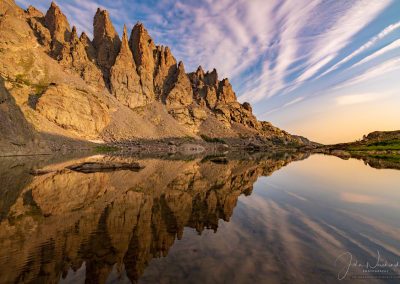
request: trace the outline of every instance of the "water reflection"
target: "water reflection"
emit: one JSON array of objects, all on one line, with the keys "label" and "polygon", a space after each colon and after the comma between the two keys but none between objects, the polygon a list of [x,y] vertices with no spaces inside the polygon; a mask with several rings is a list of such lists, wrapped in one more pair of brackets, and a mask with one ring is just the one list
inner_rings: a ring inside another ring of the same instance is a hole
[{"label": "water reflection", "polygon": [[[145,167],[137,172],[126,170],[108,172],[82,173],[66,169],[68,165],[86,160],[86,158],[63,161],[38,161],[34,159],[2,159],[0,174],[2,183],[1,196],[0,257],[1,283],[35,282],[39,283],[76,282],[99,283],[121,281],[137,282],[152,259],[166,256],[176,239],[181,239],[184,234],[184,227],[191,227],[198,235],[208,228],[215,232],[220,224],[219,220],[229,221],[240,195],[250,195],[258,177],[266,176],[293,161],[307,158],[306,154],[280,154],[268,156],[257,156],[246,159],[231,158],[221,163],[221,159],[207,158],[196,158],[187,160],[123,158],[137,161]],[[42,175],[32,176],[28,173],[32,167],[45,169]],[[102,159],[123,159],[108,157]]]},{"label": "water reflection", "polygon": [[[0,165],[1,194],[0,203],[0,283],[127,283],[132,282],[157,283],[336,283],[341,275],[353,282],[366,282],[358,277],[377,274],[363,272],[366,263],[375,264],[378,260],[382,263],[395,264],[400,261],[399,183],[400,172],[395,170],[378,170],[365,166],[362,161],[315,155],[304,161],[291,164],[283,170],[277,171],[291,162],[305,159],[309,155],[297,153],[240,157],[194,157],[184,160],[180,159],[101,157],[66,159],[42,157],[2,159]],[[145,167],[138,171],[123,170],[110,172],[83,173],[67,169],[73,164],[94,160],[138,162]],[[399,268],[392,265],[379,275],[393,278],[367,279],[372,283],[396,283],[399,279]],[[43,174],[36,176],[29,175],[31,168],[41,168]],[[359,264],[350,266],[345,276],[350,257]]]}]

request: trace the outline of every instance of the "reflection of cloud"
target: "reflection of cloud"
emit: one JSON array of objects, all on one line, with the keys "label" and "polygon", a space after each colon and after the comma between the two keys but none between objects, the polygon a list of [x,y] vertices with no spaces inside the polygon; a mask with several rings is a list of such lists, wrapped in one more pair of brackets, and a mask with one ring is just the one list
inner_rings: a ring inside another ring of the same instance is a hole
[{"label": "reflection of cloud", "polygon": [[351,203],[368,204],[378,204],[382,203],[382,200],[374,196],[366,195],[362,194],[358,194],[347,192],[344,192],[340,193],[340,199],[343,201]]}]

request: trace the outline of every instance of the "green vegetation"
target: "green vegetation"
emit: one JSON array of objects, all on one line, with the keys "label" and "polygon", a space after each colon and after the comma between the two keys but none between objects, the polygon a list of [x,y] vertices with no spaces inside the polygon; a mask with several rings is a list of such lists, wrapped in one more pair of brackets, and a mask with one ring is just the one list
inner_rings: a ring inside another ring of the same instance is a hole
[{"label": "green vegetation", "polygon": [[371,155],[370,157],[378,159],[387,161],[388,162],[400,163],[400,155],[398,154],[380,154],[378,155]]},{"label": "green vegetation", "polygon": [[184,139],[191,141],[194,141],[195,139],[193,136],[186,135],[185,134]]},{"label": "green vegetation", "polygon": [[104,145],[100,145],[102,146],[96,146],[94,150],[95,150],[96,153],[103,153],[114,152],[119,150],[119,148],[112,146]]},{"label": "green vegetation", "polygon": [[212,138],[208,136],[204,135],[200,135],[203,140],[210,143],[220,143],[225,144],[227,143],[223,140],[219,138]]},{"label": "green vegetation", "polygon": [[31,84],[31,82],[25,78],[26,77],[22,74],[17,74],[15,78],[15,82],[20,85],[22,84],[25,85],[30,86]]},{"label": "green vegetation", "polygon": [[350,146],[348,150],[351,151],[365,151],[384,150],[400,150],[400,140],[388,140],[386,141],[379,141],[367,144],[366,145]]},{"label": "green vegetation", "polygon": [[15,83],[20,87],[23,85],[29,86],[34,90],[34,94],[37,95],[42,95],[44,91],[48,88],[49,84],[45,82],[33,83],[28,80],[28,78],[27,80],[23,74],[17,74],[15,78]]}]

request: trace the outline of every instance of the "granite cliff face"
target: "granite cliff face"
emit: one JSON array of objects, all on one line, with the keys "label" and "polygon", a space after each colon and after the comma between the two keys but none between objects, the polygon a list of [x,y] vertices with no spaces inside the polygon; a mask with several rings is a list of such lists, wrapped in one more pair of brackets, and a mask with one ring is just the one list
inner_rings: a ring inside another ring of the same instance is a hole
[{"label": "granite cliff face", "polygon": [[125,26],[121,40],[106,10],[98,9],[93,20],[93,41],[83,32],[79,37],[75,27],[71,27],[66,17],[54,1],[45,15],[32,6],[24,11],[11,0],[2,0],[0,8],[0,51],[1,55],[0,74],[4,78],[6,87],[15,100],[27,120],[37,131],[75,139],[113,141],[135,139],[155,139],[169,137],[183,137],[190,136],[197,138],[201,136],[232,138],[256,138],[261,143],[267,142],[285,145],[304,145],[304,141],[264,122],[260,122],[253,114],[249,103],[239,103],[228,79],[219,79],[216,70],[206,72],[200,67],[194,73],[187,73],[183,63],[176,60],[168,47],[157,46],[142,23],[137,23],[128,36],[129,31]]}]

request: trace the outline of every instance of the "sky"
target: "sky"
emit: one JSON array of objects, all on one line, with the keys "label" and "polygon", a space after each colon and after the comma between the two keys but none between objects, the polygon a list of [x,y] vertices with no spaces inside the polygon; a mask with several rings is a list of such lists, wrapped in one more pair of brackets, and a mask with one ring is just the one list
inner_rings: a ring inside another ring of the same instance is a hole
[{"label": "sky", "polygon": [[[79,32],[85,31],[91,36],[93,17],[98,7],[107,9],[117,30],[121,35],[124,23],[130,30],[137,21],[143,22],[157,44],[168,45],[177,59],[183,61],[187,71],[195,71],[200,64],[205,70],[217,69],[220,79],[229,77],[240,102],[249,101],[258,119],[267,121],[294,134],[302,135],[314,141],[328,143],[353,141],[374,130],[400,130],[400,0],[246,0],[86,0],[55,1],[67,16],[71,25],[76,25]],[[30,4],[45,12],[52,1],[42,0],[16,0],[24,9]]]}]

